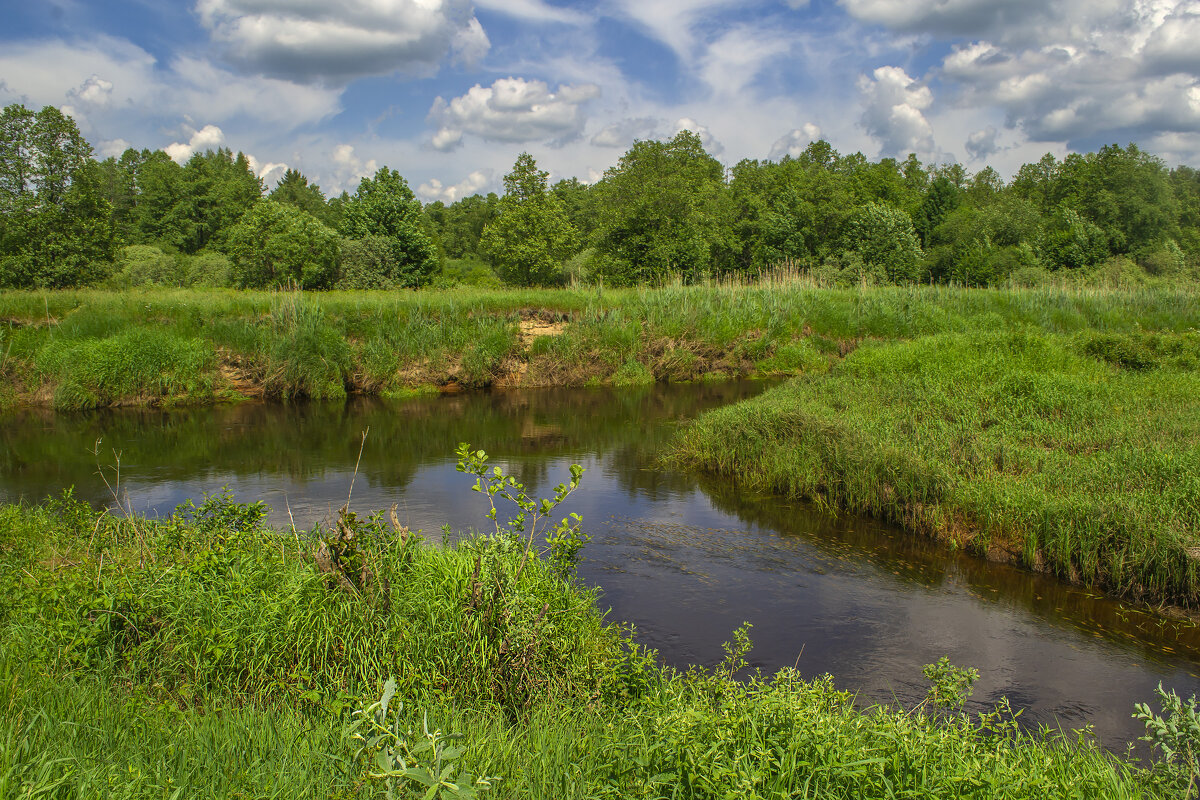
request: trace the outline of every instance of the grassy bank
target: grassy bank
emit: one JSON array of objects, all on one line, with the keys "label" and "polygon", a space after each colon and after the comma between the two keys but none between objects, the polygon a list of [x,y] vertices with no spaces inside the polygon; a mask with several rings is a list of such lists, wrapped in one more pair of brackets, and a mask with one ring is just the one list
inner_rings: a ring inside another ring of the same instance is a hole
[{"label": "grassy bank", "polygon": [[[726,662],[713,671],[666,671],[598,613],[593,594],[574,585],[552,558],[526,560],[523,548],[502,535],[439,548],[378,519],[345,519],[351,541],[318,529],[316,537],[355,545],[340,551],[341,577],[318,569],[311,539],[260,529],[261,508],[215,499],[155,521],[101,515],[67,498],[31,508],[0,508],[0,797],[379,797],[394,755],[406,755],[407,776],[396,777],[398,796],[423,796],[430,769],[446,781],[443,797],[468,796],[467,787],[493,797],[979,797],[1177,797],[1187,772],[1161,767],[1149,771],[1115,759],[1089,742],[1021,731],[1005,709],[976,718],[924,709],[859,708],[827,679],[806,682],[792,671],[737,681],[746,639],[733,636]],[[385,724],[373,744],[351,738],[372,717]],[[385,711],[373,706],[386,682],[396,690]]]},{"label": "grassy bank", "polygon": [[879,342],[859,349],[822,376],[801,376],[754,399],[706,413],[678,440],[676,456],[684,464],[731,477],[744,487],[812,499],[831,507],[885,517],[958,546],[1103,587],[1119,595],[1196,606],[1200,590],[1200,333],[1118,333],[1087,330],[1071,335],[1026,331],[945,334],[904,342]]},{"label": "grassy bank", "polygon": [[7,292],[0,296],[0,403],[78,408],[122,404],[200,403],[245,397],[339,397],[352,392],[386,395],[449,385],[470,387],[623,384],[822,372],[865,340],[904,340],[940,334],[1013,329],[1052,333],[1161,331],[1180,332],[1200,327],[1200,309],[1195,291],[1179,289],[1105,290],[967,290],[944,288],[829,289],[793,282],[743,286],[704,286],[619,290],[458,290],[415,292],[336,292],[308,295],[224,291],[66,292]]}]

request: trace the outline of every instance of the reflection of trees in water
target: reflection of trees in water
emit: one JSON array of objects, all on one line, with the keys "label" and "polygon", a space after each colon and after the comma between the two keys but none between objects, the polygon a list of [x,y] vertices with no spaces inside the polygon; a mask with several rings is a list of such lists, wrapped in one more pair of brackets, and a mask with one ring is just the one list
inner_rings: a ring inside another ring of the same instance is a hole
[{"label": "reflection of trees in water", "polygon": [[833,517],[803,504],[767,497],[744,495],[737,487],[703,475],[697,481],[715,507],[743,521],[788,537],[799,537],[825,557],[873,565],[881,576],[900,583],[935,588],[955,583],[982,600],[1020,610],[1056,626],[1107,640],[1152,659],[1181,657],[1200,665],[1200,626],[1164,617],[1144,608],[1127,606],[1097,593],[1064,584],[1053,578],[958,552],[954,553],[928,540],[874,520],[856,517]]},{"label": "reflection of trees in water", "polygon": [[30,409],[0,421],[0,472],[7,495],[38,499],[74,484],[83,498],[108,500],[92,449],[101,438],[100,464],[113,465],[113,450],[119,452],[123,474],[157,482],[194,482],[214,472],[239,476],[280,475],[299,482],[319,479],[329,471],[353,470],[363,430],[370,428],[359,471],[374,482],[397,488],[408,486],[420,464],[452,461],[455,446],[464,440],[500,458],[514,458],[513,469],[532,485],[545,486],[549,479],[544,460],[585,453],[599,453],[648,440],[659,420],[692,417],[704,409],[758,392],[762,386],[748,383],[596,390],[530,390],[423,397],[400,401],[355,397],[341,403],[245,404],[187,409],[115,409],[82,414],[64,414]]}]

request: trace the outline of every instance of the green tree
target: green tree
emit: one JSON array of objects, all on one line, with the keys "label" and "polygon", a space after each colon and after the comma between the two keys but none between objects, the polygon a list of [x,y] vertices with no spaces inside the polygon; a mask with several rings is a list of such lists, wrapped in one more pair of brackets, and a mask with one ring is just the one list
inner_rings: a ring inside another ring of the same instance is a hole
[{"label": "green tree", "polygon": [[928,245],[932,233],[948,213],[960,203],[960,190],[951,179],[944,176],[937,176],[931,183],[914,219],[914,226],[923,244]]},{"label": "green tree", "polygon": [[851,218],[847,227],[844,244],[845,250],[856,254],[861,260],[865,270],[882,281],[899,284],[919,282],[923,275],[921,247],[910,218],[904,211],[888,205],[869,202]]},{"label": "green tree", "polygon": [[232,263],[231,276],[236,285],[243,288],[262,288],[293,284],[305,289],[322,289],[331,287],[336,274],[339,243],[337,233],[306,212],[268,199],[263,199],[244,215],[241,221],[229,231],[227,245]]},{"label": "green tree", "polygon": [[706,152],[697,134],[684,130],[668,141],[637,141],[594,189],[598,214],[595,242],[598,251],[609,260],[605,276],[619,284],[661,280],[675,273],[689,280],[730,266],[735,244],[732,226],[732,208],[722,164]]},{"label": "green tree", "polygon": [[488,256],[501,279],[510,284],[525,286],[549,284],[559,272],[563,261],[574,252],[577,234],[567,218],[558,196],[547,190],[548,173],[538,169],[535,160],[527,153],[520,153],[511,172],[504,177],[505,194],[499,201],[495,217],[482,232],[481,249]]},{"label": "green tree", "polygon": [[180,211],[192,223],[181,248],[188,253],[193,253],[211,245],[222,250],[227,235],[246,212],[261,199],[263,192],[262,182],[254,173],[247,158],[240,152],[235,157],[230,149],[223,148],[193,155],[184,167],[184,207]]},{"label": "green tree", "polygon": [[74,121],[50,105],[35,113],[20,105],[9,105],[0,115],[0,286],[61,288],[92,283],[108,271],[117,246],[110,204],[103,198],[101,173]]},{"label": "green tree", "polygon": [[318,185],[309,183],[307,178],[297,170],[289,168],[269,196],[274,201],[290,205],[305,211],[330,227],[337,227],[338,217],[330,208]]},{"label": "green tree", "polygon": [[368,236],[361,239],[342,238],[337,279],[334,288],[348,290],[392,289],[397,287],[397,276],[391,240],[380,236]]},{"label": "green tree", "polygon": [[369,236],[379,236],[388,239],[392,254],[395,286],[415,287],[427,284],[439,268],[437,249],[425,226],[421,207],[404,178],[397,172],[383,166],[372,178],[363,178],[354,195],[339,203],[342,212],[340,232],[348,238],[359,239]]}]

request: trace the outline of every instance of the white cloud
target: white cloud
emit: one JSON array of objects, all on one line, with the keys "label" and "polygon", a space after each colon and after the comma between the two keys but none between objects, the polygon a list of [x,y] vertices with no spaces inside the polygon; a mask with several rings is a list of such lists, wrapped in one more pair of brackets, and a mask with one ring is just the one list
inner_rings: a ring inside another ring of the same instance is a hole
[{"label": "white cloud", "polygon": [[196,12],[215,40],[224,46],[231,60],[262,74],[303,82],[343,83],[361,76],[399,72],[414,75],[431,75],[452,52],[469,61],[487,50],[487,38],[474,16],[470,0],[344,0],[334,3],[317,0],[197,0]]},{"label": "white cloud", "polygon": [[577,25],[587,24],[589,16],[576,10],[548,4],[542,0],[475,0],[475,5],[480,8],[534,22],[543,23],[550,22]]},{"label": "white cloud", "polygon": [[97,75],[93,74],[78,87],[69,91],[68,96],[75,104],[87,107],[108,107],[112,101],[113,83]]},{"label": "white cloud", "polygon": [[338,111],[340,91],[267,78],[237,75],[198,58],[180,57],[163,67],[153,56],[127,41],[99,36],[90,41],[47,40],[7,44],[0,51],[0,75],[20,77],[20,83],[9,87],[21,100],[38,106],[67,104],[83,114],[91,125],[105,127],[107,135],[145,136],[147,118],[169,119],[172,128],[180,117],[192,116],[224,123],[238,116],[285,131],[320,120]]},{"label": "white cloud", "polygon": [[198,130],[192,130],[189,140],[185,143],[175,142],[163,148],[164,152],[177,163],[183,164],[194,154],[201,151],[215,149],[221,147],[225,141],[225,136],[220,127],[209,124]]},{"label": "white cloud", "polygon": [[1147,5],[1158,1],[1126,0],[839,0],[841,4],[851,16],[862,21],[881,25],[896,31],[930,34],[943,37],[987,38],[993,41],[1024,43],[1060,37],[1065,33],[1087,25],[1088,21],[1120,14],[1132,5]]},{"label": "white cloud", "polygon": [[628,148],[635,140],[653,137],[662,125],[662,120],[650,117],[639,117],[622,119],[603,128],[592,137],[590,141],[593,146],[605,147]]},{"label": "white cloud", "polygon": [[364,161],[355,153],[355,147],[349,144],[343,143],[334,147],[331,154],[332,164],[329,181],[331,196],[343,189],[350,191],[354,189],[362,178],[373,176],[379,169],[378,162],[374,158]]},{"label": "white cloud", "polygon": [[740,0],[617,0],[610,6],[613,12],[635,23],[651,36],[661,41],[686,60],[691,58],[696,42],[695,30],[703,20],[715,12],[730,7],[745,6]]},{"label": "white cloud", "polygon": [[463,180],[456,184],[446,186],[439,180],[434,178],[420,185],[417,190],[418,195],[427,202],[439,200],[449,204],[454,202],[461,198],[476,194],[491,183],[493,174],[491,169],[473,171]]},{"label": "white cloud", "polygon": [[264,185],[271,188],[286,172],[289,164],[272,162],[262,163],[255,157],[251,154],[243,153],[253,173],[262,180]]},{"label": "white cloud", "polygon": [[932,105],[933,95],[928,87],[920,84],[900,67],[886,66],[875,69],[872,76],[860,76],[858,87],[863,98],[862,123],[867,133],[879,141],[882,155],[901,157],[912,151],[927,158],[936,154],[932,128],[923,112]]},{"label": "white cloud", "polygon": [[706,46],[698,60],[700,77],[719,95],[729,97],[743,93],[759,74],[767,63],[788,53],[795,43],[795,37],[778,30],[769,30],[758,26],[742,25],[727,31]]},{"label": "white cloud", "polygon": [[581,133],[586,120],[581,106],[599,95],[599,87],[594,84],[561,85],[554,93],[544,81],[510,77],[496,80],[489,88],[477,84],[465,94],[447,101],[439,96],[431,107],[428,117],[438,128],[431,141],[436,150],[448,151],[460,145],[466,133],[491,141],[512,142],[547,141],[560,144],[576,137]]},{"label": "white cloud", "polygon": [[778,160],[786,156],[798,158],[811,143],[821,138],[821,128],[810,122],[804,124],[801,128],[795,129],[776,140],[770,151],[769,156],[770,160]]},{"label": "white cloud", "polygon": [[100,158],[119,157],[128,149],[133,146],[129,141],[121,138],[110,140],[105,140],[100,142],[96,149]]}]

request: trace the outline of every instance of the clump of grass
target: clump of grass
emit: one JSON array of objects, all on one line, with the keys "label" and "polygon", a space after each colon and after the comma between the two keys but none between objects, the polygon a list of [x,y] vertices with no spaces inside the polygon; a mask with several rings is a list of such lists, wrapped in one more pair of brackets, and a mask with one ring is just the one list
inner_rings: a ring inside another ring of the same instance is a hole
[{"label": "clump of grass", "polygon": [[284,295],[273,309],[269,321],[259,332],[262,339],[260,346],[265,355],[263,385],[265,394],[285,399],[300,397],[327,399],[345,397],[346,381],[351,368],[351,350],[349,345],[335,329],[327,324],[324,311],[317,303],[297,292]]},{"label": "clump of grass", "polygon": [[54,406],[64,409],[91,408],[132,401],[149,404],[160,404],[185,399],[193,402],[211,397],[214,383],[215,354],[203,340],[184,338],[171,331],[148,328],[134,328],[106,338],[61,339],[52,342],[39,353],[36,367],[54,383]]}]

